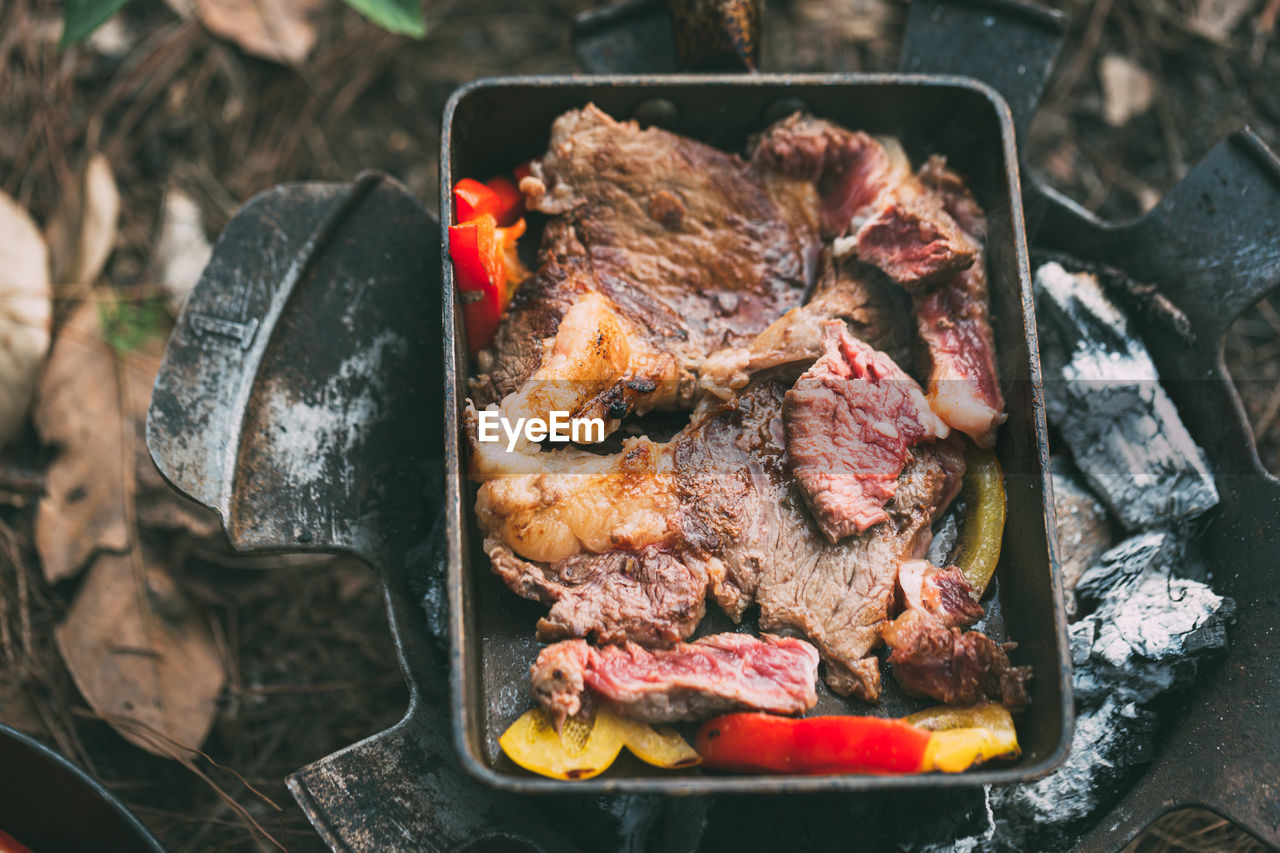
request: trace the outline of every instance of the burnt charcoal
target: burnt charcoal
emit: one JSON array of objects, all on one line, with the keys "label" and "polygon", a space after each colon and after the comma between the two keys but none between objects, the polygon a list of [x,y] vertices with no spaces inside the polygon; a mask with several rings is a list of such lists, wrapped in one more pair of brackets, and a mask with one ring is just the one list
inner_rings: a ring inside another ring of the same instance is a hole
[{"label": "burnt charcoal", "polygon": [[1064,851],[1073,848],[1077,835],[1084,830],[1091,815],[1118,794],[1138,766],[1150,762],[1154,756],[1154,735],[1157,715],[1111,695],[1097,708],[1077,716],[1071,751],[1058,772],[1030,784],[990,789],[990,802],[994,820],[994,833],[977,846],[957,844],[960,849],[1011,851]]},{"label": "burnt charcoal", "polygon": [[1094,613],[1072,627],[1072,654],[1075,667],[1074,683],[1077,701],[1087,707],[1111,696],[1146,704],[1164,692],[1189,686],[1195,678],[1200,658],[1225,652],[1227,645],[1227,627],[1235,612],[1234,600],[1218,596],[1202,582],[1174,577],[1158,568],[1149,567],[1133,578],[1120,578]]},{"label": "burnt charcoal", "polygon": [[1107,596],[1127,592],[1145,571],[1152,569],[1170,574],[1181,548],[1179,538],[1169,531],[1150,531],[1127,539],[1099,556],[1097,560],[1084,571],[1076,586],[1076,594],[1081,604],[1087,608],[1095,606]]},{"label": "burnt charcoal", "polygon": [[1073,275],[1054,262],[1038,268],[1035,283],[1048,416],[1072,453],[1087,482],[1125,528],[1132,531],[1164,526],[1201,514],[1217,504],[1218,496],[1203,453],[1182,424],[1174,405],[1159,382],[1155,367],[1143,343],[1133,334],[1123,314],[1107,298],[1096,278],[1088,274]]},{"label": "burnt charcoal", "polygon": [[1084,619],[1068,625],[1068,638],[1073,667],[1077,670],[1075,677],[1078,677],[1079,670],[1088,663],[1093,643],[1097,635],[1098,622],[1092,619]]},{"label": "burnt charcoal", "polygon": [[1060,457],[1055,457],[1052,472],[1057,532],[1066,610],[1068,617],[1074,617],[1078,610],[1077,599],[1077,585],[1085,571],[1113,544],[1114,539],[1105,509],[1080,480],[1076,469]]},{"label": "burnt charcoal", "polygon": [[992,830],[956,842],[955,850],[1070,850],[1098,811],[1112,801],[1129,782],[1137,767],[1152,760],[1157,717],[1144,707],[1163,693],[1191,685],[1202,658],[1226,650],[1226,629],[1235,611],[1234,601],[1219,596],[1200,581],[1177,576],[1186,568],[1199,572],[1200,561],[1186,552],[1186,530],[1164,530],[1133,536],[1106,551],[1082,576],[1076,590],[1083,604],[1097,604],[1094,612],[1068,626],[1077,717],[1070,755],[1059,770],[1036,783],[991,790]]}]

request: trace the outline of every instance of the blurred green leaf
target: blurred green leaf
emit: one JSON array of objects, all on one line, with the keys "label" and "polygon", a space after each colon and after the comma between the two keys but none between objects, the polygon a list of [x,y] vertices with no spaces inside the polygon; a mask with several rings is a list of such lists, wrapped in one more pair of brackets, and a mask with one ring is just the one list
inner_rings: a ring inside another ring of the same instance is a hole
[{"label": "blurred green leaf", "polygon": [[66,0],[66,11],[63,34],[59,42],[59,50],[64,49],[68,46],[84,39],[125,5],[128,0]]},{"label": "blurred green leaf", "polygon": [[162,295],[149,295],[139,300],[105,299],[98,305],[105,340],[117,353],[124,354],[134,351],[153,338],[167,334],[169,322]]},{"label": "blurred green leaf", "polygon": [[345,0],[350,6],[380,26],[392,32],[420,38],[425,35],[426,27],[420,0]]}]

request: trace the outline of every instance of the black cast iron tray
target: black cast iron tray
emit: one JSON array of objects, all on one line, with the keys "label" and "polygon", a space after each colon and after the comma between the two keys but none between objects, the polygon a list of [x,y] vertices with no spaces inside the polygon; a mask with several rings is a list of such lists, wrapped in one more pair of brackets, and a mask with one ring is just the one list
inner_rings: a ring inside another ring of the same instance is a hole
[{"label": "black cast iron tray", "polygon": [[[476,81],[458,90],[445,107],[441,152],[442,222],[452,222],[452,186],[460,177],[496,175],[543,152],[552,121],[565,110],[593,103],[616,118],[657,113],[665,116],[664,127],[729,151],[743,151],[750,135],[800,106],[850,127],[898,137],[915,163],[939,152],[962,174],[989,217],[988,264],[1000,371],[1010,419],[1000,429],[997,449],[1006,474],[1009,514],[998,573],[1004,626],[1019,645],[1012,659],[1034,667],[1030,707],[1017,721],[1023,753],[1018,761],[958,775],[930,776],[709,774],[698,770],[654,771],[637,762],[620,764],[597,778],[572,783],[575,790],[594,793],[627,791],[672,794],[813,792],[961,786],[1007,783],[1042,776],[1061,760],[1070,741],[1072,709],[1064,617],[1056,568],[1046,429],[1012,114],[1001,97],[989,86],[966,78],[901,74],[820,76],[759,74],[501,78]],[[563,791],[566,783],[534,776],[507,759],[497,745],[498,736],[530,706],[527,669],[540,649],[531,629],[544,608],[519,600],[491,573],[474,519],[474,489],[466,480],[466,442],[460,427],[469,371],[460,306],[455,299],[451,264],[444,263],[446,529],[450,610],[454,726],[463,764],[486,783],[525,793]],[[866,714],[900,716],[923,707],[888,679],[879,705],[834,696],[822,686],[815,714]],[[523,134],[490,133],[494,115]]]}]

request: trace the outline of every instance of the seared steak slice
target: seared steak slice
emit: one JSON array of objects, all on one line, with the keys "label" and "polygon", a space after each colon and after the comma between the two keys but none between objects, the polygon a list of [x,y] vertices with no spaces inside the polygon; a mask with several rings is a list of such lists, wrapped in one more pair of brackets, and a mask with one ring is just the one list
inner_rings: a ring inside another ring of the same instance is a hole
[{"label": "seared steak slice", "polygon": [[927,545],[931,520],[955,494],[963,467],[963,451],[951,442],[917,446],[898,480],[896,493],[886,506],[887,520],[834,545],[820,533],[793,478],[788,474],[782,413],[785,386],[763,381],[748,387],[739,398],[705,414],[677,443],[675,464],[681,508],[677,524],[685,562],[703,566],[712,580],[712,593],[723,608],[736,618],[754,599],[760,606],[760,625],[767,630],[797,630],[816,644],[826,665],[826,680],[835,691],[875,701],[880,691],[879,668],[872,651],[881,644],[879,628],[890,616],[899,564],[921,553]]},{"label": "seared steak slice", "polygon": [[581,709],[585,691],[620,714],[650,723],[701,719],[729,711],[756,710],[787,714],[801,714],[816,703],[817,652],[806,641],[763,634],[759,637],[730,633],[710,636],[663,651],[650,651],[636,645],[594,647],[581,640],[564,641],[545,648],[531,668],[532,690],[536,700],[554,716],[557,726]]},{"label": "seared steak slice", "polygon": [[785,445],[780,414],[785,385],[765,381],[752,386],[727,403],[704,405],[687,430],[673,440],[677,492],[680,508],[674,524],[685,562],[701,568],[711,580],[711,593],[721,608],[737,622],[754,599],[765,564],[777,558],[775,550],[788,524],[800,524],[796,532],[804,536],[808,530],[806,517],[789,510],[793,490],[786,468]]},{"label": "seared steak slice", "polygon": [[[881,688],[878,663],[872,653],[881,643],[879,628],[889,618],[899,564],[927,548],[931,519],[946,494],[954,492],[948,472],[961,452],[949,442],[913,448],[912,458],[901,475],[896,494],[887,505],[888,520],[834,546],[819,535],[813,525],[799,528],[805,535],[790,535],[781,543],[761,574],[756,596],[761,609],[760,626],[776,630],[785,626],[797,629],[816,643],[826,663],[826,680],[834,691],[875,701]],[[793,513],[802,513],[798,494],[791,503]],[[796,529],[794,520],[787,529]]]},{"label": "seared steak slice", "polygon": [[874,208],[884,192],[905,180],[909,174],[909,164],[899,148],[888,147],[864,132],[847,130],[834,124],[797,113],[767,129],[758,142],[752,156],[753,161],[766,169],[814,184],[821,200],[821,224],[824,237],[846,234],[855,215]]},{"label": "seared steak slice", "polygon": [[824,353],[785,395],[784,417],[791,468],[823,534],[833,543],[888,519],[883,505],[894,496],[898,477],[909,458],[909,449],[921,442],[946,437],[950,430],[931,411],[918,384],[888,357],[849,335],[844,323],[832,320],[824,325]]},{"label": "seared steak slice", "polygon": [[[593,394],[597,410],[611,406],[614,420],[631,410],[689,405],[697,368],[710,351],[746,343],[801,300],[814,271],[819,246],[816,195],[807,183],[762,174],[739,158],[657,128],[641,129],[635,122],[617,122],[592,105],[560,116],[553,125],[549,149],[520,184],[530,209],[558,216],[545,229],[541,254],[543,269],[523,286],[494,345],[492,364],[504,366],[477,387],[482,406],[516,390],[542,365],[543,352],[532,352],[530,334],[549,338],[570,307],[587,290],[604,295],[643,343],[631,349],[668,355],[669,361],[647,357],[609,377],[616,393]],[[583,377],[561,375],[554,381],[567,383]]]},{"label": "seared steak slice", "polygon": [[928,696],[948,704],[971,704],[988,698],[1014,710],[1025,708],[1029,701],[1025,686],[1031,675],[1031,667],[1012,667],[1006,653],[1014,644],[998,645],[979,631],[964,632],[918,610],[910,609],[883,628],[884,639],[893,649],[889,657],[895,678],[908,694]]},{"label": "seared steak slice", "polygon": [[561,321],[575,301],[588,291],[589,284],[582,263],[564,264],[549,262],[544,264],[519,287],[489,349],[482,351],[476,361],[476,376],[470,381],[471,392],[481,408],[499,401],[518,390],[540,365],[545,351],[544,341],[553,339]]},{"label": "seared steak slice", "polygon": [[1015,644],[998,645],[980,631],[961,631],[982,616],[984,610],[975,599],[973,590],[956,567],[939,568],[920,558],[902,563],[898,579],[905,609],[899,617],[881,627],[882,635],[892,650],[889,657],[895,678],[908,694],[928,696],[948,704],[970,704],[990,698],[1018,711],[1028,703],[1025,684],[1031,676],[1031,667],[1012,667],[1006,654]]},{"label": "seared steak slice", "polygon": [[977,247],[936,197],[925,190],[896,141],[877,138],[798,113],[770,127],[760,138],[752,157],[754,163],[792,177],[813,182],[821,198],[823,235],[834,238],[849,233],[849,239],[837,241],[838,250],[848,247],[863,261],[874,264],[905,288],[913,292],[930,287],[973,264]]},{"label": "seared steak slice", "polygon": [[849,231],[852,235],[835,240],[838,253],[853,251],[860,260],[878,267],[912,295],[918,330],[930,358],[929,399],[932,406],[948,425],[967,434],[985,448],[993,445],[995,430],[1006,418],[997,378],[994,341],[990,325],[984,245],[988,228],[983,212],[962,181],[938,156],[931,157],[917,174],[912,174],[905,156],[893,141],[881,140],[822,121],[797,115],[775,125],[763,135],[753,156],[754,163],[814,182],[822,200],[824,233],[835,237]]},{"label": "seared steak slice", "polygon": [[993,447],[996,430],[1006,418],[996,367],[994,337],[989,318],[989,301],[984,244],[988,226],[983,212],[958,176],[947,168],[943,159],[935,155],[920,170],[920,179],[938,198],[979,248],[973,265],[928,292],[914,295],[913,302],[918,332],[926,346],[930,362],[928,389],[931,406],[948,425],[970,436],[980,447]]},{"label": "seared steak slice", "polygon": [[705,612],[707,576],[690,567],[664,548],[651,546],[635,551],[613,551],[600,554],[581,554],[549,564],[536,564],[520,559],[508,547],[489,539],[484,543],[495,573],[517,594],[551,605],[549,613],[537,623],[538,638],[545,642],[569,638],[589,637],[601,643],[620,643],[630,640],[649,646],[670,646],[692,635]]}]

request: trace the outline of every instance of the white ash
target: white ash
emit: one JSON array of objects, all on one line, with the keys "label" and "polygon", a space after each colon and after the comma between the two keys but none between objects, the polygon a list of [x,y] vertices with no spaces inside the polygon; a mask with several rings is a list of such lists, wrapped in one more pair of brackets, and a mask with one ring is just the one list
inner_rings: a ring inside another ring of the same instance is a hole
[{"label": "white ash", "polygon": [[[1073,659],[1080,657],[1074,680],[1078,704],[1091,705],[1111,695],[1146,704],[1165,692],[1191,686],[1201,659],[1227,650],[1227,628],[1236,608],[1233,600],[1216,595],[1205,583],[1174,576],[1158,566],[1150,566],[1135,577],[1120,575],[1095,612],[1081,621],[1094,624],[1087,648],[1072,648]],[[1084,646],[1087,629],[1073,627],[1072,638]]]},{"label": "white ash", "polygon": [[1218,496],[1202,450],[1195,444],[1161,384],[1147,349],[1132,332],[1123,314],[1107,298],[1094,275],[1069,273],[1055,262],[1038,268],[1035,279],[1043,371],[1048,417],[1070,449],[1086,480],[1125,528],[1132,531],[1162,526],[1199,515],[1217,504]]},{"label": "white ash", "polygon": [[1226,628],[1234,612],[1234,604],[1199,581],[1176,577],[1181,537],[1164,531],[1131,538],[1111,549],[1084,575],[1099,603],[1096,610],[1069,627],[1077,716],[1070,754],[1058,771],[1034,783],[989,789],[993,821],[988,833],[977,833],[951,843],[951,850],[1048,851],[1070,850],[1093,816],[1119,794],[1137,767],[1152,760],[1157,717],[1144,707],[1161,694],[1192,684],[1199,660],[1226,650]]},{"label": "white ash", "polygon": [[1109,594],[1113,596],[1122,590],[1130,590],[1141,575],[1150,569],[1171,573],[1176,559],[1182,550],[1180,540],[1170,531],[1161,530],[1148,532],[1131,537],[1103,553],[1082,574],[1076,588],[1076,593],[1086,612],[1098,604]]}]

